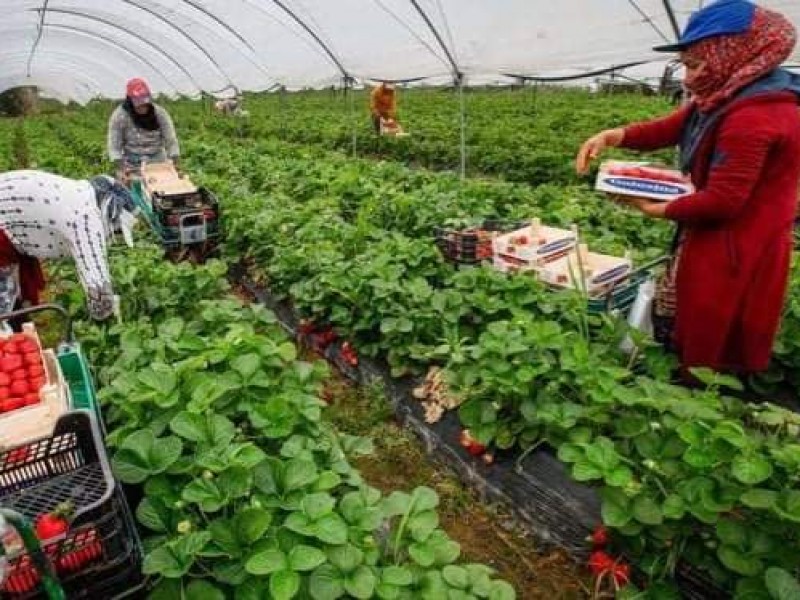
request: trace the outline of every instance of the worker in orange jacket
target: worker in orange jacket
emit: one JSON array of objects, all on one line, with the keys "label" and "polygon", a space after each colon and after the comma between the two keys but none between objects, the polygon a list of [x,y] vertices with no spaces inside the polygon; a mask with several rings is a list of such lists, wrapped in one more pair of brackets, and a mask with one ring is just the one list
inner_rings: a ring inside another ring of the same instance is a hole
[{"label": "worker in orange jacket", "polygon": [[394,86],[387,82],[383,82],[372,90],[370,97],[370,109],[374,128],[376,134],[381,134],[381,120],[396,120],[396,92]]}]

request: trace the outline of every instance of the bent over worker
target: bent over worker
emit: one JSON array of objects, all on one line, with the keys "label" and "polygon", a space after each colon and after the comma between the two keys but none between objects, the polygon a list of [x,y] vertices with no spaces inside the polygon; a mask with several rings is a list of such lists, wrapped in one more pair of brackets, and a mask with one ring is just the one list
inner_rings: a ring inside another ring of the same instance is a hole
[{"label": "bent over worker", "polygon": [[114,313],[115,299],[106,256],[107,238],[116,231],[121,231],[130,245],[132,227],[135,220],[135,205],[127,190],[108,176],[99,176],[90,181],[70,179],[41,171],[21,170],[0,174],[0,313],[9,313],[23,304],[38,305],[46,283],[39,260],[71,256],[75,262],[79,279],[85,292],[89,314],[96,320],[106,319]]},{"label": "bent over worker", "polygon": [[395,87],[387,82],[382,82],[380,85],[373,89],[370,95],[370,108],[373,125],[376,134],[381,134],[381,120],[392,120],[396,119],[397,105]]}]

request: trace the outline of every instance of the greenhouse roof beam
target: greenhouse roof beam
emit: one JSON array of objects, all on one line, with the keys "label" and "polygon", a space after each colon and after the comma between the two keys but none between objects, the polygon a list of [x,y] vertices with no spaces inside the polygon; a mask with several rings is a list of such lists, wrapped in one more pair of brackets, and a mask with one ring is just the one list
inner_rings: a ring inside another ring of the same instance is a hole
[{"label": "greenhouse roof beam", "polygon": [[680,38],[681,34],[680,28],[673,8],[670,0],[663,0],[663,4],[671,25],[676,40]]},{"label": "greenhouse roof beam", "polygon": [[463,74],[453,55],[437,29],[427,14],[419,4],[417,0],[410,0],[411,3],[422,18],[445,54],[452,70],[455,79],[457,83],[460,83],[463,77]]},{"label": "greenhouse roof beam", "polygon": [[291,9],[280,0],[273,0],[273,2],[309,34],[323,50],[329,58],[338,69],[347,83],[353,80],[353,78],[344,66],[341,61],[331,49],[312,28]]},{"label": "greenhouse roof beam", "polygon": [[[636,0],[628,0],[631,5],[643,18],[664,41],[668,43],[672,41],[664,34],[664,33],[661,29],[655,22],[652,17],[647,14],[639,5]],[[668,4],[668,0],[664,2]]]},{"label": "greenhouse roof beam", "polygon": [[638,61],[629,63],[622,64],[578,74],[563,76],[536,76],[508,73],[504,73],[503,76],[521,80],[539,82],[563,82],[577,80],[609,73],[618,70],[625,69],[650,63],[652,61]]},{"label": "greenhouse roof beam", "polygon": [[161,47],[143,37],[136,32],[102,17],[68,9],[52,9],[51,7],[50,12],[60,14],[66,14],[91,21],[100,23],[107,26],[124,32],[148,46],[158,53],[164,56],[173,64],[183,72],[187,77],[199,89],[203,89],[195,81],[192,75],[179,61],[174,58]]},{"label": "greenhouse roof beam", "polygon": [[146,13],[160,21],[178,33],[183,37],[202,54],[230,86],[233,86],[233,82],[215,58],[198,42],[194,38],[161,14],[132,0],[121,0],[122,2]]},{"label": "greenhouse roof beam", "polygon": [[43,35],[45,18],[49,0],[44,0],[42,7],[40,10],[40,17],[38,26],[37,35],[31,49],[27,64],[27,73],[30,74],[32,62],[37,49]]},{"label": "greenhouse roof beam", "polygon": [[[137,60],[148,66],[151,70],[158,74],[176,92],[179,88],[156,66],[150,60],[119,42],[113,39],[90,30],[68,25],[56,24],[45,24],[45,28],[56,30],[75,33],[97,39],[113,46],[123,52],[132,56]],[[175,65],[180,69],[181,67],[173,58],[153,45],[153,49],[170,62]],[[186,75],[198,89],[202,88],[192,79],[190,73],[185,72]]]}]

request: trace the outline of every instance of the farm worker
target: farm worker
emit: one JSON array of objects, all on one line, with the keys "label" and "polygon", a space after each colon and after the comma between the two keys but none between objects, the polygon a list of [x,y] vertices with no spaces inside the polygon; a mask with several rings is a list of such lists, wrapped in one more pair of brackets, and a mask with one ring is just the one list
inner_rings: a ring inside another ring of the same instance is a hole
[{"label": "farm worker", "polygon": [[127,168],[139,168],[142,162],[164,162],[171,159],[177,168],[180,155],[180,149],[175,129],[171,117],[165,109],[152,101],[151,92],[146,82],[141,79],[131,79],[126,85],[126,100],[113,111],[109,121],[108,132],[108,153],[111,160],[115,162],[118,180],[124,181]]},{"label": "farm worker", "polygon": [[396,117],[396,93],[393,85],[387,82],[383,82],[372,90],[370,97],[370,109],[374,128],[376,134],[380,134],[381,128],[381,120],[394,120]]},{"label": "farm worker", "polygon": [[214,106],[216,111],[226,115],[240,115],[243,111],[241,108],[241,99],[238,97],[234,98],[227,98],[216,101]]},{"label": "farm worker", "polygon": [[742,375],[767,369],[786,294],[792,250],[792,227],[797,207],[797,183],[800,176],[800,120],[797,106],[800,93],[800,79],[779,67],[796,45],[796,30],[784,16],[742,0],[718,0],[692,15],[678,43],[655,50],[678,52],[686,70],[685,85],[691,93],[691,101],[666,117],[601,132],[584,143],[577,156],[576,169],[584,175],[591,161],[611,146],[646,151],[679,145],[681,170],[690,174],[697,192],[664,204],[636,197],[629,202],[648,217],[673,220],[678,225],[672,264],[658,286],[655,313],[672,324],[671,341],[680,358],[685,379],[692,381],[687,369],[700,366]]},{"label": "farm worker", "polygon": [[45,285],[40,259],[71,256],[75,262],[79,278],[86,295],[89,313],[95,319],[102,320],[113,314],[115,301],[106,256],[106,239],[116,231],[122,231],[127,243],[132,244],[131,230],[135,220],[135,205],[127,190],[108,176],[95,177],[91,181],[69,179],[42,171],[20,170],[0,174],[0,313],[4,314],[25,303],[37,305]]}]

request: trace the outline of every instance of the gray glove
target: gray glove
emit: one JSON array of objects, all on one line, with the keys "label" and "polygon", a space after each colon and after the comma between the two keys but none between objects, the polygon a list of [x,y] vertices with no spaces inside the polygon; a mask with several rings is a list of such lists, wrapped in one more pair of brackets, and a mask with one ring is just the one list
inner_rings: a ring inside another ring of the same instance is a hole
[{"label": "gray glove", "polygon": [[16,275],[16,268],[13,266],[8,266],[4,267],[0,267],[0,314],[5,314],[13,311],[19,299],[20,291]]},{"label": "gray glove", "polygon": [[88,310],[92,319],[100,321],[106,320],[114,314],[115,303],[114,298],[114,294],[110,284],[106,284],[101,288],[90,288],[87,292],[87,302]]}]

